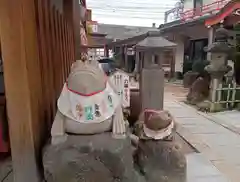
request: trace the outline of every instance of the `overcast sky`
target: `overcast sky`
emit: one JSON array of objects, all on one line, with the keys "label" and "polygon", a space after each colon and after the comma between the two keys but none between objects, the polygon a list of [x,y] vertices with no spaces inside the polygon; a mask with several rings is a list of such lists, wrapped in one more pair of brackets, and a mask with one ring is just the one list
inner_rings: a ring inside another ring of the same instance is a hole
[{"label": "overcast sky", "polygon": [[113,24],[123,25],[144,26],[152,26],[152,23],[156,23],[158,25],[164,23],[164,12],[168,10],[173,8],[178,0],[87,0],[87,7],[91,9],[93,15],[92,19],[100,23]]}]

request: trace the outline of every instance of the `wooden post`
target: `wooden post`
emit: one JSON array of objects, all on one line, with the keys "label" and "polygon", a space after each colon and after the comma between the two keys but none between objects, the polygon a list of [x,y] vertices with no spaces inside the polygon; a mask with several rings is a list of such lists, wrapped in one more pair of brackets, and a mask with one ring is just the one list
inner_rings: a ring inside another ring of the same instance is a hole
[{"label": "wooden post", "polygon": [[140,64],[139,69],[139,74],[142,69],[144,64],[143,65],[144,53],[140,51],[139,52],[139,66]]},{"label": "wooden post", "polygon": [[135,54],[135,72],[138,73],[139,73],[140,69],[140,60],[139,53],[136,49]]},{"label": "wooden post", "polygon": [[127,52],[128,48],[126,44],[124,47],[124,66],[126,71],[128,72],[129,70],[129,66],[128,63],[129,65],[128,60],[128,56]]},{"label": "wooden post", "polygon": [[74,37],[75,53],[75,60],[79,60],[81,57],[81,51],[80,44],[81,46],[80,35],[80,9],[79,0],[63,0],[63,5],[64,17],[66,17],[66,20],[70,23],[69,26],[73,28]]},{"label": "wooden post", "polygon": [[[170,63],[170,72],[169,79],[172,78],[174,78],[175,74],[175,68],[176,60],[175,56],[172,56]],[[174,55],[175,54],[175,50],[172,50],[172,54]]]},{"label": "wooden post", "polygon": [[146,68],[150,66],[151,64],[152,66],[152,56],[151,52],[147,51],[144,52],[143,64],[143,68]]},{"label": "wooden post", "polygon": [[158,53],[158,64],[160,68],[162,68],[164,63],[165,56],[165,52],[162,50],[161,49]]},{"label": "wooden post", "polygon": [[[214,41],[214,31],[215,31],[214,27],[210,27],[208,30],[208,46],[212,44]],[[211,54],[209,51],[207,54],[207,60],[209,60],[210,62],[211,58]]]},{"label": "wooden post", "polygon": [[104,55],[105,57],[109,57],[109,49],[107,45],[105,45],[104,48]]},{"label": "wooden post", "polygon": [[120,59],[121,63],[121,67],[122,67],[126,66],[123,64],[125,64],[124,59],[125,59],[124,52],[124,46],[120,46],[120,52],[121,58],[120,56],[121,61]]},{"label": "wooden post", "polygon": [[7,104],[8,118],[10,134],[12,160],[15,182],[38,182],[39,178],[38,169],[36,160],[39,156],[42,125],[45,120],[41,120],[39,115],[41,99],[41,85],[39,65],[37,33],[35,13],[35,5],[33,0],[20,0],[16,1],[12,0],[0,0],[0,27],[2,50],[2,54],[4,62],[4,74]]}]

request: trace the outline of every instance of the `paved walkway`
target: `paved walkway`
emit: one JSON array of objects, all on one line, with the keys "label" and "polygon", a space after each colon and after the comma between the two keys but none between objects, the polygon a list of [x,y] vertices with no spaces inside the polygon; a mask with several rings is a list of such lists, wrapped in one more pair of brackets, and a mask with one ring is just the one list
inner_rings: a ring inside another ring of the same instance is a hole
[{"label": "paved walkway", "polygon": [[[232,114],[231,119],[224,114],[208,114],[202,113],[180,101],[183,98],[184,94],[180,94],[177,90],[177,95],[170,92],[165,92],[165,103],[164,107],[172,113],[176,120],[179,125],[178,130],[179,134],[185,138],[188,142],[200,152],[209,160],[232,182],[238,182],[240,179],[240,132],[237,134],[237,130],[240,123],[240,115],[236,114]],[[231,120],[230,125],[226,120]]]},{"label": "paved walkway", "polygon": [[13,182],[12,168],[11,159],[9,158],[5,160],[0,160],[0,182]]},{"label": "paved walkway", "polygon": [[216,113],[207,114],[206,118],[207,117],[213,121],[221,125],[238,134],[240,134],[240,111],[233,110],[235,111],[228,111]]},{"label": "paved walkway", "polygon": [[210,161],[205,158],[202,154],[198,153],[192,153],[186,155],[187,163],[187,182],[229,182],[225,176],[213,165],[212,165]]}]

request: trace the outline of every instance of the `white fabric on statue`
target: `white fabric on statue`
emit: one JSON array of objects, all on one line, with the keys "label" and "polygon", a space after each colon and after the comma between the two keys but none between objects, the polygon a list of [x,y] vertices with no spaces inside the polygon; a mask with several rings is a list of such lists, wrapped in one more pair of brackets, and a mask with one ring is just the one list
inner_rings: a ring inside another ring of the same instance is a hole
[{"label": "white fabric on statue", "polygon": [[110,131],[112,131],[114,136],[120,136],[121,134],[125,136],[126,129],[124,124],[125,124],[121,116],[121,107],[118,109],[121,103],[119,97],[112,87],[107,81],[103,73],[96,66],[85,63],[81,61],[76,61],[72,66],[70,76],[69,74],[68,83],[70,85],[65,84],[62,91],[57,103],[58,107],[58,111],[55,118],[52,128],[51,132],[52,138],[52,143],[55,144],[65,140],[67,135],[65,133],[81,134],[95,134]]},{"label": "white fabric on statue", "polygon": [[117,139],[121,139],[126,138],[126,124],[124,120],[122,108],[123,107],[119,104],[117,108],[116,107],[116,111],[113,119],[113,137]]},{"label": "white fabric on statue", "polygon": [[80,93],[78,93],[71,91],[67,88],[67,84],[64,85],[62,92],[58,100],[58,108],[61,113],[71,119],[77,122],[84,123],[100,123],[111,117],[114,113],[116,109],[119,104],[119,100],[118,96],[114,93],[113,89],[110,87],[108,83],[107,82],[105,90],[102,91],[98,93],[94,93],[88,96],[80,95]]},{"label": "white fabric on statue", "polygon": [[155,131],[148,128],[147,128],[145,124],[144,123],[144,127],[143,127],[145,135],[148,137],[156,140],[160,140],[170,135],[173,131],[174,126],[174,122],[172,121],[170,125],[168,127],[161,130]]}]

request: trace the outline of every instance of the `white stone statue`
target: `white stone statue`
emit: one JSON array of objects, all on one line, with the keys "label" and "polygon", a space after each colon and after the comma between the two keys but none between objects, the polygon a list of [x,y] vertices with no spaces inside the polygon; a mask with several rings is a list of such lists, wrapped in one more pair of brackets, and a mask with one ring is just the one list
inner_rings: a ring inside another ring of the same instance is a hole
[{"label": "white stone statue", "polygon": [[109,83],[108,79],[100,69],[96,66],[86,63],[82,63],[81,61],[77,61],[72,65],[71,72],[66,83],[65,83],[60,96],[57,103],[58,109],[52,128],[51,132],[52,138],[52,144],[57,144],[57,143],[65,141],[68,133],[83,135],[94,134],[105,132],[112,131],[114,137],[119,138],[125,137],[126,129],[125,122],[123,118],[122,107],[120,99],[116,92]]}]

